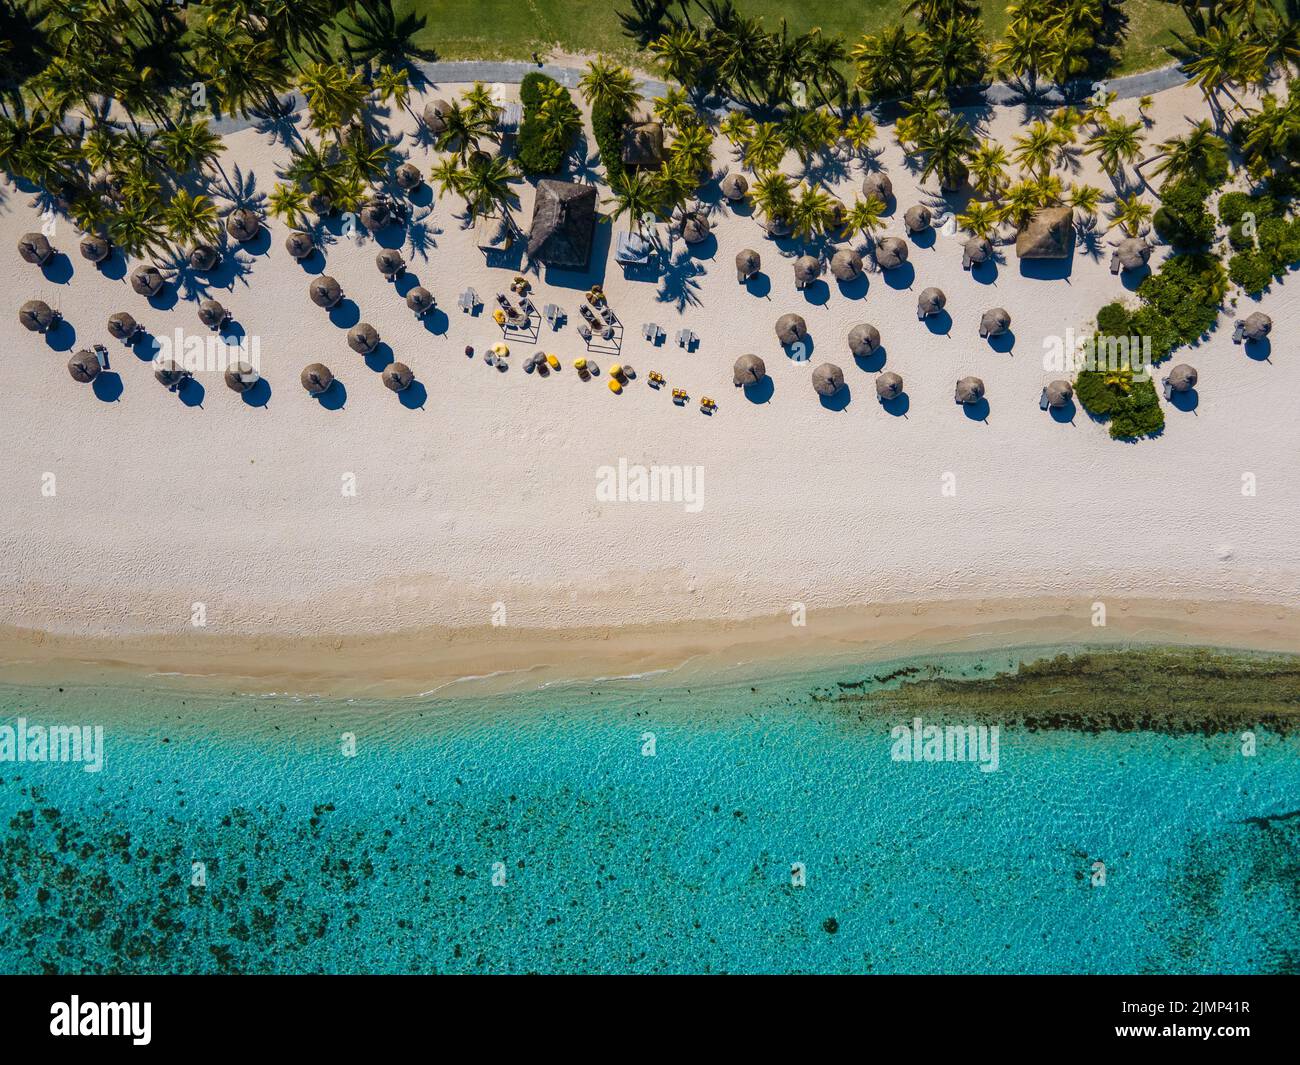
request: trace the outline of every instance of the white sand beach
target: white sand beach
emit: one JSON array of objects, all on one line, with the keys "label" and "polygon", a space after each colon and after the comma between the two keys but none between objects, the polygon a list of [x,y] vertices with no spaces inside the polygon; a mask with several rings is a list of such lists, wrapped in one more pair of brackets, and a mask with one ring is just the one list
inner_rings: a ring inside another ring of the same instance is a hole
[{"label": "white sand beach", "polygon": [[[626,280],[612,259],[612,240],[627,220],[600,226],[588,274],[532,273],[534,303],[564,306],[569,324],[532,342],[514,339],[508,373],[485,366],[481,354],[502,335],[490,316],[493,298],[519,270],[491,267],[460,220],[463,204],[453,196],[416,209],[417,252],[399,229],[334,239],[306,270],[287,254],[280,223],[210,289],[258,347],[270,402],[252,407],[209,372],[182,399],[155,382],[147,359],[107,336],[108,315],[127,309],[153,334],[202,333],[191,292],[153,307],[119,276],[103,275],[77,254],[77,232],[62,222],[52,241],[71,263],[70,278],[23,263],[13,249],[21,233],[41,227],[30,191],[0,188],[0,255],[5,283],[0,425],[3,434],[0,617],[7,626],[81,637],[290,638],[499,627],[495,641],[533,630],[717,622],[881,604],[1035,598],[1073,604],[1087,639],[1087,604],[1107,598],[1260,604],[1266,644],[1268,605],[1294,605],[1300,592],[1300,501],[1296,282],[1276,283],[1258,305],[1275,323],[1267,360],[1231,343],[1231,307],[1210,340],[1174,355],[1200,372],[1196,410],[1167,409],[1164,435],[1137,443],[1117,443],[1081,410],[1064,424],[1040,409],[1045,337],[1088,332],[1098,307],[1131,291],[1108,267],[1112,244],[1078,248],[1065,278],[1025,277],[1009,245],[992,278],[962,271],[960,237],[935,233],[929,248],[909,239],[912,276],[794,289],[794,242],[768,240],[751,213],[722,203],[712,184],[712,239],[689,250],[677,236],[663,277]],[[626,328],[620,355],[594,354],[597,364],[630,363],[638,374],[621,395],[576,376],[578,305],[597,280]],[[701,506],[597,499],[598,469],[619,463],[703,467]],[[355,320],[368,321],[428,394],[409,408],[344,340]],[[229,135],[223,165],[269,192],[284,145],[255,129]],[[379,246],[401,244],[412,274],[437,297],[440,311],[421,323],[374,266]],[[889,127],[881,127],[879,163],[893,180],[897,200],[885,234],[903,237],[902,211],[939,198],[919,188]],[[122,391],[108,402],[68,376],[68,355],[99,341],[108,345]],[[1209,113],[1195,88],[1158,94],[1149,145]],[[774,386],[767,402],[754,403],[730,383],[735,357],[760,354]],[[299,371],[315,360],[329,365],[347,395],[339,409],[326,409],[299,386]],[[775,339],[774,320],[790,310],[805,316],[813,344],[809,362],[792,361]],[[61,310],[69,324],[51,339],[18,327],[17,307],[35,297]],[[810,387],[810,369],[825,360],[842,366],[849,390],[831,410]],[[1001,353],[976,334],[981,312],[998,305],[1011,312],[1014,347]],[[932,284],[946,292],[952,331],[938,334],[916,316],[917,293]],[[953,401],[954,381],[969,373],[987,383],[988,420],[975,420]],[[339,280],[347,301],[333,316],[310,303],[307,284],[321,269]],[[902,374],[908,399],[905,416],[884,410],[873,386],[883,369]],[[860,321],[880,329],[883,351],[859,364],[846,349],[846,334]],[[427,172],[437,153],[414,142],[415,119],[397,113],[398,150]],[[763,280],[738,286],[732,259],[745,246],[761,252]],[[856,159],[825,184],[851,203],[864,176]],[[1025,111],[1007,107],[990,116],[987,132],[1008,144]],[[534,349],[557,353],[564,369],[544,379],[521,368]],[[473,318],[455,305],[467,285],[487,301]],[[660,348],[641,339],[641,324],[654,320],[668,333]],[[520,223],[527,227],[534,189],[520,181]],[[692,353],[672,341],[683,326],[700,337]],[[1087,156],[1079,179],[1110,185]],[[725,172],[732,152],[719,138],[714,164]],[[1111,112],[1134,118],[1136,101],[1120,101]],[[439,85],[427,95],[451,97],[466,86]],[[669,401],[672,387],[690,392],[684,409]],[[706,394],[719,404],[711,418],[697,408]],[[652,369],[668,379],[661,392],[647,386]]]}]

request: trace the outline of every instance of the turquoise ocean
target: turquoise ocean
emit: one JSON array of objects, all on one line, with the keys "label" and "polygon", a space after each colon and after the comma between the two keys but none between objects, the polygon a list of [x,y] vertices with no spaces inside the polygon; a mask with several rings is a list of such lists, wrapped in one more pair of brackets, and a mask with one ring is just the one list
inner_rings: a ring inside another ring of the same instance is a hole
[{"label": "turquoise ocean", "polygon": [[[1300,737],[1261,734],[1256,755],[1243,758],[1237,736],[1002,730],[997,772],[971,764],[891,761],[890,721],[862,722],[825,696],[898,663],[678,684],[661,677],[562,685],[511,695],[378,701],[193,693],[143,680],[138,688],[0,688],[0,722],[102,724],[105,764],[97,774],[72,764],[0,763],[0,972],[337,972],[498,973],[1293,972],[1300,968],[1300,818],[1279,817],[1300,808]],[[943,659],[946,673],[970,676],[1011,663],[1008,655]]]}]

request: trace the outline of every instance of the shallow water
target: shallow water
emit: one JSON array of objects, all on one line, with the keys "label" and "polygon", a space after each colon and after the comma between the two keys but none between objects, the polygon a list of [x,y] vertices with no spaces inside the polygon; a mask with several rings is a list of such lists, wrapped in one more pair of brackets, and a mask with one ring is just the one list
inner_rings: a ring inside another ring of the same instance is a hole
[{"label": "shallow water", "polygon": [[[0,721],[103,723],[106,758],[99,774],[71,764],[0,764],[0,971],[786,972],[1275,972],[1300,966],[1300,819],[1249,822],[1300,807],[1300,739],[1260,734],[1257,755],[1243,758],[1236,735],[1172,737],[1148,733],[1001,732],[999,767],[891,761],[890,720],[863,724],[809,693],[851,675],[845,670],[682,689],[638,680],[505,697],[372,703],[123,690],[0,690]],[[1010,655],[944,660],[946,672],[976,676],[1013,660]],[[792,863],[802,863],[807,884],[792,886]],[[343,755],[344,733],[355,735],[356,756]],[[1097,861],[1105,864],[1105,885],[1091,882]],[[207,883],[192,887],[197,860]]]}]

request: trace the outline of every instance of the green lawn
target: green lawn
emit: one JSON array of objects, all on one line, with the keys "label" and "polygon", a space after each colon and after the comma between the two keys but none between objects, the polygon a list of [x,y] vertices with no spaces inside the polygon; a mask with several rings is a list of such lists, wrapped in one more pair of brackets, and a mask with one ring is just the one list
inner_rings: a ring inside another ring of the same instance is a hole
[{"label": "green lawn", "polygon": [[[400,11],[419,9],[429,20],[419,42],[447,59],[481,58],[528,59],[533,51],[556,47],[568,53],[612,53],[632,65],[645,66],[644,58],[623,35],[615,10],[628,6],[624,0],[397,0],[395,7]],[[815,26],[852,40],[862,33],[875,30],[894,21],[903,5],[897,0],[798,0],[737,0],[741,11],[762,16],[769,29],[774,29],[784,14],[792,30],[802,31]],[[1130,22],[1126,50],[1117,72],[1126,73],[1161,66],[1169,61],[1162,47],[1172,40],[1168,30],[1185,22],[1179,8],[1157,0],[1125,0]],[[1001,0],[982,0],[990,36],[998,35],[1006,23],[1005,5]]]}]

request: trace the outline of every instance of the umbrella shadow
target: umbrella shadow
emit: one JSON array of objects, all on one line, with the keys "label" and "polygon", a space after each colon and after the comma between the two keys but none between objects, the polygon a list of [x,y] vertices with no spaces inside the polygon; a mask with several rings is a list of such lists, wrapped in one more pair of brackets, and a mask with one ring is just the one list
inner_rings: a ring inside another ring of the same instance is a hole
[{"label": "umbrella shadow", "polygon": [[1073,266],[1073,251],[1068,257],[1061,259],[1021,259],[1019,263],[1021,275],[1025,278],[1039,280],[1068,280],[1072,274]]},{"label": "umbrella shadow", "polygon": [[56,325],[46,330],[43,335],[47,346],[54,351],[70,351],[77,340],[77,332],[74,326],[66,319],[61,319]]},{"label": "umbrella shadow", "polygon": [[1054,421],[1061,424],[1072,424],[1076,416],[1077,412],[1075,401],[1071,398],[1059,407],[1048,407],[1049,412]]},{"label": "umbrella shadow", "polygon": [[368,368],[377,373],[382,373],[383,370],[394,362],[395,358],[391,348],[386,342],[380,341],[372,351],[364,356],[364,361]]},{"label": "umbrella shadow", "polygon": [[862,273],[852,280],[847,282],[836,282],[841,295],[848,299],[863,299],[868,295],[869,283],[867,275]]},{"label": "umbrella shadow", "polygon": [[996,352],[1004,354],[1011,353],[1015,343],[1015,334],[1013,330],[1009,329],[1005,332],[987,337],[990,348]]},{"label": "umbrella shadow", "polygon": [[933,248],[936,242],[936,232],[932,226],[928,226],[918,232],[909,232],[908,235],[913,244],[920,248],[927,249]]},{"label": "umbrella shadow", "polygon": [[1195,387],[1183,392],[1170,392],[1169,403],[1178,410],[1186,413],[1195,412],[1199,404],[1199,393]]},{"label": "umbrella shadow", "polygon": [[987,398],[982,398],[974,403],[966,403],[960,404],[966,417],[971,420],[982,422],[987,422],[990,411],[990,406]]},{"label": "umbrella shadow", "polygon": [[761,380],[743,385],[743,393],[748,401],[755,404],[763,404],[769,402],[774,393],[774,383],[770,376],[765,375]]},{"label": "umbrella shadow", "polygon": [[887,356],[884,345],[880,345],[867,356],[853,356],[857,366],[865,372],[872,373],[880,372],[884,368]]},{"label": "umbrella shadow", "polygon": [[346,403],[347,395],[347,390],[338,378],[334,378],[329,387],[322,393],[310,396],[324,409],[334,411],[342,409]]},{"label": "umbrella shadow", "polygon": [[926,316],[923,320],[926,327],[931,334],[948,336],[951,332],[952,324],[952,318],[945,308]]},{"label": "umbrella shadow", "polygon": [[915,267],[908,261],[895,268],[882,271],[885,282],[889,287],[898,290],[905,290],[911,288],[915,279]]},{"label": "umbrella shadow", "polygon": [[880,405],[890,415],[896,417],[905,417],[910,409],[910,399],[907,393],[903,392],[891,400],[881,400]]},{"label": "umbrella shadow", "polygon": [[997,281],[999,270],[997,262],[991,257],[980,264],[972,264],[970,275],[977,283],[985,285],[995,285]]},{"label": "umbrella shadow", "polygon": [[128,264],[125,256],[119,248],[113,246],[110,250],[110,254],[97,265],[102,276],[109,280],[120,281],[127,275]]},{"label": "umbrella shadow", "polygon": [[752,296],[756,298],[767,298],[771,291],[771,278],[765,273],[760,271],[749,278],[744,284],[745,290]]},{"label": "umbrella shadow", "polygon": [[358,305],[353,301],[345,296],[340,299],[328,312],[330,321],[337,327],[341,329],[349,329],[360,321],[360,313]]},{"label": "umbrella shadow", "polygon": [[405,389],[397,393],[399,401],[403,407],[412,410],[423,409],[427,399],[427,389],[419,380],[412,380],[411,384]]},{"label": "umbrella shadow", "polygon": [[830,290],[826,282],[819,278],[802,289],[802,295],[807,303],[814,306],[824,306],[829,302]]},{"label": "umbrella shadow", "polygon": [[850,387],[847,383],[830,396],[818,396],[822,407],[828,410],[837,412],[845,410],[852,401],[852,392]]},{"label": "umbrella shadow", "polygon": [[73,276],[74,271],[72,262],[68,255],[60,251],[54,251],[40,268],[45,280],[53,284],[68,284]]},{"label": "umbrella shadow", "polygon": [[161,346],[157,338],[147,331],[141,331],[131,345],[129,350],[141,361],[150,362],[154,360]]},{"label": "umbrella shadow", "polygon": [[185,378],[176,389],[176,395],[185,407],[201,407],[206,394],[206,389],[195,377],[191,376]]},{"label": "umbrella shadow", "polygon": [[264,378],[259,377],[258,381],[250,388],[241,394],[242,401],[248,406],[265,408],[269,403],[272,392],[269,382]]},{"label": "umbrella shadow", "polygon": [[1245,339],[1242,346],[1247,357],[1253,360],[1266,362],[1270,361],[1271,351],[1271,341],[1267,336],[1258,340]]},{"label": "umbrella shadow", "polygon": [[103,402],[117,402],[124,391],[121,376],[113,371],[101,371],[96,377],[92,384],[92,390],[97,399]]},{"label": "umbrella shadow", "polygon": [[424,329],[433,335],[444,336],[448,334],[450,321],[445,311],[438,307],[434,307],[423,316],[422,321]]},{"label": "umbrella shadow", "polygon": [[1121,283],[1125,289],[1131,292],[1135,292],[1144,280],[1153,272],[1148,264],[1143,264],[1141,267],[1129,270],[1123,270],[1120,277]]},{"label": "umbrella shadow", "polygon": [[152,308],[162,311],[170,310],[176,306],[179,296],[175,285],[165,285],[156,295],[148,297],[147,301]]}]

